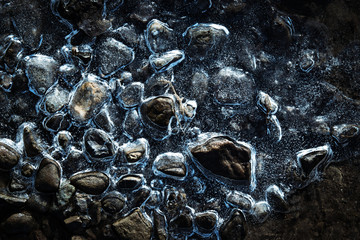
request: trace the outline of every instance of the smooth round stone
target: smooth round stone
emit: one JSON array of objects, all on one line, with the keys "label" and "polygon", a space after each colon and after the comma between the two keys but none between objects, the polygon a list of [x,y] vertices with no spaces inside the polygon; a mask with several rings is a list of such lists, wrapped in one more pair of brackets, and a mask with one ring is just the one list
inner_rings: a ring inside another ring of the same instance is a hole
[{"label": "smooth round stone", "polygon": [[124,88],[121,92],[118,97],[121,102],[123,106],[123,107],[128,108],[134,107],[140,104],[141,101],[143,96],[144,90],[144,86],[142,83],[138,82],[134,82],[134,83],[129,84],[126,86]]},{"label": "smooth round stone", "polygon": [[65,89],[59,86],[55,86],[57,87],[52,88],[48,91],[44,97],[44,104],[46,111],[50,113],[54,113],[58,111],[65,106],[68,102],[69,92]]},{"label": "smooth round stone", "polygon": [[148,158],[149,152],[149,145],[148,141],[144,138],[140,138],[133,142],[126,143],[126,144],[121,147],[122,151],[123,154],[126,162],[131,164],[138,163],[138,162]]},{"label": "smooth round stone", "polygon": [[147,46],[152,53],[159,52],[163,52],[167,50],[174,49],[175,46],[176,48],[176,39],[173,31],[167,24],[160,21],[156,19],[153,19],[148,23],[147,28],[145,34],[145,38]]},{"label": "smooth round stone", "polygon": [[236,191],[231,191],[226,197],[226,201],[230,204],[239,208],[243,210],[249,211],[252,208],[254,204],[254,199],[249,195],[242,192]]},{"label": "smooth round stone", "polygon": [[171,98],[167,97],[157,97],[146,100],[141,106],[140,111],[142,115],[143,119],[144,117],[154,125],[159,127],[162,128],[167,128],[169,124],[171,118],[175,116],[174,103],[174,102]]},{"label": "smooth round stone", "polygon": [[149,60],[150,64],[156,72],[164,72],[172,68],[177,65],[185,59],[185,55],[183,51],[177,50],[174,50],[159,54],[154,54],[149,57]]},{"label": "smooth round stone", "polygon": [[35,178],[35,188],[40,192],[48,193],[52,193],[56,192],[59,188],[61,179],[61,167],[56,161],[49,158],[44,158],[41,162]]},{"label": "smooth round stone", "polygon": [[39,142],[38,141],[37,137],[34,132],[31,126],[25,126],[23,130],[23,138],[24,148],[25,152],[28,157],[35,157],[41,154],[43,150],[43,148]]},{"label": "smooth round stone", "polygon": [[0,142],[0,170],[7,171],[11,170],[19,161],[20,159],[20,155],[15,149],[8,145],[2,142]]},{"label": "smooth round stone", "polygon": [[259,201],[254,204],[252,211],[252,213],[256,219],[260,222],[264,222],[268,217],[270,213],[271,209],[270,205],[265,201]]},{"label": "smooth round stone", "polygon": [[34,166],[29,163],[25,163],[22,167],[21,170],[21,174],[26,177],[31,177],[33,174],[35,170]]},{"label": "smooth round stone", "polygon": [[210,233],[215,229],[217,222],[218,218],[216,213],[212,211],[207,211],[205,212],[201,212],[196,214],[195,217],[195,223],[199,232],[206,233]]},{"label": "smooth round stone", "polygon": [[80,173],[73,175],[70,179],[71,184],[75,186],[78,189],[84,192],[89,194],[98,195],[102,193],[108,188],[109,184],[109,177],[105,174],[101,172],[96,172],[91,172]]},{"label": "smooth round stone", "polygon": [[186,177],[187,173],[187,169],[184,156],[180,153],[176,153],[168,152],[169,153],[165,153],[158,155],[154,161],[153,166],[154,173],[157,175],[164,175],[168,177],[176,179],[181,180]]},{"label": "smooth round stone", "polygon": [[128,190],[132,190],[138,188],[139,188],[143,181],[143,179],[141,176],[137,175],[129,174],[130,175],[125,175],[121,177],[119,181],[117,183],[117,187],[120,189]]},{"label": "smooth round stone", "polygon": [[108,194],[101,200],[102,207],[106,212],[111,213],[115,213],[120,211],[124,208],[125,202],[125,197],[118,192],[112,192]]},{"label": "smooth round stone", "polygon": [[2,227],[3,228],[5,233],[10,234],[26,234],[28,233],[35,228],[37,224],[35,220],[30,214],[26,213],[16,213],[14,214],[13,214],[9,217],[3,222]]}]

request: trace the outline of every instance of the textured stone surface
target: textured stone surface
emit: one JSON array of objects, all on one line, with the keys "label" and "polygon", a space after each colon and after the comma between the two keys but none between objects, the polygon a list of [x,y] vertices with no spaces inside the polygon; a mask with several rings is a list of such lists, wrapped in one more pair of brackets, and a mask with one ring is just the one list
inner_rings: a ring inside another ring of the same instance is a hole
[{"label": "textured stone surface", "polygon": [[107,188],[109,184],[109,177],[105,174],[101,172],[84,172],[86,173],[81,173],[73,175],[70,179],[71,184],[73,185],[80,190],[86,193],[95,195],[103,193]]}]

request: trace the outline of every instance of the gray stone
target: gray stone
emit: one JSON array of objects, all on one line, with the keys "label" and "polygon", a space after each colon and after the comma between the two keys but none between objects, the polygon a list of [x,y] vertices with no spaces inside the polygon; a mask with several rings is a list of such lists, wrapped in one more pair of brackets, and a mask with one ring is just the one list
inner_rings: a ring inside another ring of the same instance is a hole
[{"label": "gray stone", "polygon": [[87,172],[83,173],[80,173],[73,175],[70,179],[71,184],[75,186],[78,189],[84,192],[89,194],[98,195],[102,193],[106,190],[109,185],[109,177],[105,174],[101,172]]},{"label": "gray stone", "polygon": [[168,152],[169,153],[164,153],[157,156],[155,160],[154,159],[153,168],[154,170],[156,175],[163,175],[176,179],[182,179],[186,176],[187,172],[187,169],[184,156],[180,153],[176,153]]},{"label": "gray stone", "polygon": [[88,155],[91,159],[99,160],[103,160],[108,159],[114,156],[115,154],[115,150],[113,142],[109,135],[106,132],[102,130],[91,128],[91,129],[87,130],[84,136],[84,142],[85,150]]},{"label": "gray stone", "polygon": [[25,126],[23,130],[23,139],[24,149],[27,157],[34,157],[39,155],[43,152],[43,148],[39,142],[37,137],[32,128],[33,127],[27,126]]}]

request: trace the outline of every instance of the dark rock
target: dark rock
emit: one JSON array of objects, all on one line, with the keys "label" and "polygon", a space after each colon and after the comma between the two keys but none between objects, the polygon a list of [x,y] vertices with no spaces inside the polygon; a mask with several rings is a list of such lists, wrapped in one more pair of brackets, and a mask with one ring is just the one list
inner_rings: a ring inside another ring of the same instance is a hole
[{"label": "dark rock", "polygon": [[72,216],[70,217],[65,219],[64,222],[64,223],[69,231],[74,232],[80,232],[82,229],[82,225],[83,223],[80,217],[81,216]]},{"label": "dark rock", "polygon": [[13,176],[13,177],[10,182],[9,186],[9,190],[12,192],[22,191],[26,189],[26,186],[24,182],[17,178],[18,177]]},{"label": "dark rock", "polygon": [[72,141],[72,137],[70,133],[66,131],[63,131],[59,132],[56,136],[57,144],[64,150],[66,150],[70,145]]},{"label": "dark rock", "polygon": [[23,130],[23,138],[24,148],[25,152],[28,157],[33,157],[37,156],[42,153],[43,149],[36,136],[34,132],[30,126],[25,126]]},{"label": "dark rock", "polygon": [[197,213],[195,217],[195,223],[199,231],[203,233],[210,233],[215,229],[217,222],[217,217],[216,213],[209,211],[205,212]]},{"label": "dark rock", "polygon": [[16,234],[29,233],[37,226],[35,219],[29,214],[27,213],[15,213],[6,219],[2,224],[2,228],[5,233],[12,235]]},{"label": "dark rock", "polygon": [[238,143],[231,139],[226,137],[213,137],[202,144],[195,146],[190,149],[191,153],[197,162],[203,167],[215,174],[231,179],[236,180],[243,180],[250,181],[251,173],[251,149],[248,147]]},{"label": "dark rock", "polygon": [[174,103],[172,99],[167,97],[157,97],[148,100],[144,103],[142,104],[140,109],[142,116],[143,116],[149,120],[156,126],[163,128],[167,127],[169,123],[171,118],[175,116],[174,107]]},{"label": "dark rock", "polygon": [[191,215],[187,213],[183,212],[169,222],[169,227],[172,231],[184,233],[189,233],[193,231],[193,219]]},{"label": "dark rock", "polygon": [[142,187],[134,193],[133,198],[133,207],[139,207],[149,198],[151,191],[150,189],[146,187]]},{"label": "dark rock", "polygon": [[253,198],[249,195],[239,191],[231,191],[226,197],[226,201],[231,205],[239,208],[242,210],[246,211],[250,211],[253,206],[255,202]]},{"label": "dark rock", "polygon": [[86,173],[81,173],[73,175],[70,179],[71,184],[75,186],[78,189],[86,193],[96,195],[103,193],[107,188],[109,185],[109,177],[105,174],[101,172],[84,172]]},{"label": "dark rock", "polygon": [[342,125],[337,125],[333,126],[331,130],[331,134],[337,143],[343,146],[345,146],[352,142],[356,142],[359,138],[360,134],[360,126],[355,124],[340,124]]},{"label": "dark rock", "polygon": [[69,92],[65,89],[58,85],[55,86],[57,87],[53,87],[49,89],[44,97],[44,104],[43,102],[46,111],[50,113],[54,113],[62,109],[68,102]]},{"label": "dark rock", "polygon": [[132,142],[128,143],[123,146],[122,147],[122,151],[125,157],[126,162],[131,163],[135,163],[147,157],[148,153],[149,149],[148,151],[149,146],[148,142],[146,139],[142,138],[143,139],[139,139],[134,142]]},{"label": "dark rock", "polygon": [[20,158],[20,154],[13,148],[6,144],[1,142],[0,145],[0,170],[8,171],[10,170],[19,162]]},{"label": "dark rock", "polygon": [[252,214],[258,222],[262,223],[263,222],[269,217],[271,210],[271,208],[269,204],[265,201],[260,201],[255,203],[252,210]]},{"label": "dark rock", "polygon": [[138,175],[126,175],[121,177],[117,184],[117,187],[120,189],[126,189],[130,190],[134,189],[139,188],[143,181],[142,177]]},{"label": "dark rock", "polygon": [[29,163],[25,163],[22,167],[21,170],[21,174],[26,177],[31,177],[33,174],[35,170],[34,166]]},{"label": "dark rock", "polygon": [[245,238],[247,234],[247,225],[244,214],[240,211],[238,210],[234,210],[231,215],[228,221],[225,222],[221,227],[220,231],[220,235],[222,240],[235,240],[233,239],[240,240],[245,239]]},{"label": "dark rock", "polygon": [[33,193],[29,198],[27,202],[27,207],[33,211],[41,213],[46,213],[49,209],[52,199],[52,197],[48,195],[42,194],[37,194]]},{"label": "dark rock", "polygon": [[101,202],[102,206],[105,211],[109,213],[116,213],[120,211],[124,208],[125,203],[125,199],[123,195],[122,195],[118,192],[112,192],[108,194],[101,200]]},{"label": "dark rock", "polygon": [[114,146],[112,141],[109,135],[105,132],[101,130],[95,129],[90,129],[85,133],[84,137],[85,145],[85,149],[87,153],[91,158],[96,159],[104,159],[109,158],[114,156],[115,152]]},{"label": "dark rock", "polygon": [[179,190],[173,187],[169,187],[165,189],[164,188],[165,205],[166,209],[171,215],[175,215],[186,206],[187,200],[186,194],[183,189],[179,189]]},{"label": "dark rock", "polygon": [[154,174],[164,174],[169,177],[171,177],[177,179],[181,179],[185,177],[187,173],[187,169],[185,164],[185,160],[184,156],[180,153],[175,153],[169,152],[171,153],[166,153],[158,155],[156,158],[153,164],[153,168],[156,170]]},{"label": "dark rock", "polygon": [[113,124],[110,118],[108,111],[105,109],[103,109],[96,115],[94,119],[94,123],[100,128],[107,132],[111,132],[113,128]]},{"label": "dark rock", "polygon": [[156,240],[164,240],[168,239],[168,234],[166,228],[166,218],[163,214],[158,211],[154,211],[154,236]]},{"label": "dark rock", "polygon": [[35,188],[40,192],[49,193],[53,193],[57,191],[60,185],[61,177],[61,168],[59,164],[54,160],[48,158],[44,158],[41,162],[36,175],[35,180]]},{"label": "dark rock", "polygon": [[25,204],[27,200],[28,199],[24,198],[15,197],[3,194],[0,193],[0,206],[2,205],[19,207],[23,207]]},{"label": "dark rock", "polygon": [[57,113],[53,115],[46,118],[45,118],[43,123],[45,128],[50,131],[56,132],[58,131],[67,129],[70,125],[69,121],[66,116],[62,113]]},{"label": "dark rock", "polygon": [[74,186],[68,183],[64,184],[63,183],[59,190],[56,194],[56,201],[59,206],[62,207],[68,204],[71,198],[74,196],[76,189]]},{"label": "dark rock", "polygon": [[266,200],[270,205],[274,211],[281,212],[287,212],[289,209],[289,205],[287,201],[286,200],[284,192],[277,186],[276,185],[272,185],[267,188],[265,193],[266,199]]},{"label": "dark rock", "polygon": [[297,155],[298,163],[299,163],[303,172],[306,176],[309,176],[312,171],[319,165],[326,162],[330,157],[331,157],[332,153],[331,149],[327,146],[323,146],[325,147],[321,147],[300,151]]},{"label": "dark rock", "polygon": [[141,209],[135,209],[135,211],[134,211],[125,217],[122,218],[113,223],[113,227],[120,239],[129,240],[150,240],[151,238],[152,227],[151,223],[143,214],[140,210]]},{"label": "dark rock", "polygon": [[183,51],[177,50],[174,50],[163,53],[160,53],[154,54],[149,57],[149,62],[150,64],[156,72],[164,72],[172,68],[177,65],[185,59],[185,55]]},{"label": "dark rock", "polygon": [[120,93],[118,97],[121,102],[123,106],[123,107],[128,108],[134,107],[140,104],[140,103],[142,99],[144,90],[144,86],[142,83],[138,82],[134,82],[126,86]]}]

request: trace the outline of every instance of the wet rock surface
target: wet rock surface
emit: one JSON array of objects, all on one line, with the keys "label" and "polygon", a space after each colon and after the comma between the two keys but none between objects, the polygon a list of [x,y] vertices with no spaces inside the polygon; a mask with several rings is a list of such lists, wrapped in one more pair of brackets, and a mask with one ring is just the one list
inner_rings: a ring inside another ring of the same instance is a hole
[{"label": "wet rock surface", "polygon": [[357,239],[359,235],[359,118],[359,30],[358,26],[360,6],[356,1],[333,0],[325,1],[223,1],[213,0],[185,1],[51,0],[17,1],[9,0],[0,4],[0,101],[0,239],[260,239]]}]

